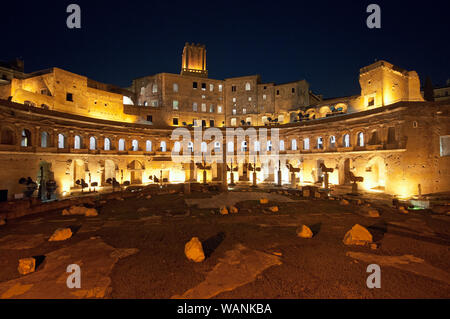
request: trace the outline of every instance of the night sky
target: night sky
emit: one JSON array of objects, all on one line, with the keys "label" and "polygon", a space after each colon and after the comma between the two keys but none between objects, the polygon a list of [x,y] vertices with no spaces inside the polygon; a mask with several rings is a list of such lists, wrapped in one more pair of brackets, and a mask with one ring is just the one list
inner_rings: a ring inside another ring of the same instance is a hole
[{"label": "night sky", "polygon": [[[448,1],[319,1],[206,1],[94,1],[49,1],[1,2],[1,30],[0,60],[8,60],[18,56],[24,59],[26,73],[53,67],[58,67],[103,82],[128,87],[134,78],[162,72],[180,73],[182,48],[186,42],[203,43],[207,48],[207,66],[210,78],[223,79],[228,77],[260,74],[263,82],[281,83],[303,79],[309,82],[313,91],[330,98],[360,93],[358,80],[359,68],[383,59],[408,70],[417,70],[422,82],[428,74],[435,85],[443,84],[450,76],[450,7]],[[66,8],[71,2],[81,5],[82,30],[68,29]],[[371,2],[381,5],[381,29],[368,29],[366,8]]]}]

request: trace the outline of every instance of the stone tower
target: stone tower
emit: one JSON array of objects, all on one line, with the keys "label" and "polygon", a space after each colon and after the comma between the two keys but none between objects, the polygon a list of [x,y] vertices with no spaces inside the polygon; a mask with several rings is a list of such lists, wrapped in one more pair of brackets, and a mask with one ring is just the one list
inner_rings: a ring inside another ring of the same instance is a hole
[{"label": "stone tower", "polygon": [[206,50],[205,45],[196,44],[192,43],[193,44],[186,43],[183,50],[181,75],[192,75],[206,77],[208,76],[208,72],[206,69]]}]

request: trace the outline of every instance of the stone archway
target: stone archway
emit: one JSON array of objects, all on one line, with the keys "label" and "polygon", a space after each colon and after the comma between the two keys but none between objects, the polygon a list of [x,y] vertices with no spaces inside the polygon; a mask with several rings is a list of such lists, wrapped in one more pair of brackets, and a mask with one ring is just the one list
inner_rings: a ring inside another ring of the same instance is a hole
[{"label": "stone archway", "polygon": [[381,156],[376,156],[369,160],[366,170],[366,174],[364,183],[366,187],[370,189],[384,191],[385,187],[386,179],[386,172],[385,161]]},{"label": "stone archway", "polygon": [[104,165],[102,173],[102,181],[103,185],[107,185],[106,181],[111,178],[111,179],[116,178],[116,174],[117,168],[115,163],[111,160],[105,160],[103,164]]},{"label": "stone archway", "polygon": [[142,163],[137,160],[133,160],[128,166],[128,170],[131,172],[130,176],[131,180],[130,179],[131,184],[142,184],[142,176],[144,169]]},{"label": "stone archway", "polygon": [[342,160],[339,166],[339,184],[342,185],[350,185],[351,183],[349,178],[349,174],[351,170],[351,159],[349,158],[345,158],[347,159]]},{"label": "stone archway", "polygon": [[48,200],[47,193],[47,188],[46,183],[49,181],[54,179],[54,177],[53,173],[51,169],[52,168],[52,164],[48,162],[42,160],[39,164],[39,168],[37,174],[37,183],[39,187],[38,192],[38,198],[44,201]]}]

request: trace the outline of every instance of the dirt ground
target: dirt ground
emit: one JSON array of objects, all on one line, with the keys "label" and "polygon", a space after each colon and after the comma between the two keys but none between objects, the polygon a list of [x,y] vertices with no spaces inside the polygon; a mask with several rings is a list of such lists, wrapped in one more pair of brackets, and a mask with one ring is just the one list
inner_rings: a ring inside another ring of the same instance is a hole
[{"label": "dirt ground", "polygon": [[[292,195],[256,191],[230,191],[225,199],[218,193],[202,192],[185,195],[181,193],[154,195],[149,199],[144,196],[96,203],[99,217],[64,216],[58,211],[12,220],[0,228],[0,298],[7,298],[273,298],[450,298],[450,293],[450,226],[450,216],[434,214],[429,211],[411,211],[404,215],[386,203],[374,200],[368,202],[381,213],[379,218],[368,217],[361,204],[340,205],[339,200],[305,199]],[[376,250],[367,246],[345,246],[342,241],[346,233],[356,223],[368,228],[377,246]],[[186,259],[184,252],[185,244],[193,237],[198,237],[202,242],[206,257],[205,261],[197,264]],[[70,290],[66,285],[66,266],[73,263],[81,265],[81,291]],[[17,272],[18,259],[39,255],[43,261],[34,273],[23,276]],[[381,288],[369,289],[366,284],[368,264],[378,264],[381,269]],[[60,242],[47,242],[57,228],[70,227],[75,234],[70,239]],[[220,215],[218,207],[225,201],[233,202],[239,210],[238,214]],[[309,226],[314,234],[312,239],[297,238],[296,229],[303,224]],[[266,207],[277,206],[280,210],[273,214]],[[267,196],[269,204],[261,205],[259,199]]]}]

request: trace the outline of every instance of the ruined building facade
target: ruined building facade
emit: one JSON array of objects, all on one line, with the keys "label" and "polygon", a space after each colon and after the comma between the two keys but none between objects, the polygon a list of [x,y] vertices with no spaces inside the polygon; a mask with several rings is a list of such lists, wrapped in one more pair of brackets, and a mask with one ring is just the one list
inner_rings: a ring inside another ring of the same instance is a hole
[{"label": "ruined building facade", "polygon": [[[187,43],[183,51],[181,74],[162,73],[137,79],[126,89],[100,83],[79,75],[56,68],[28,74],[19,71],[11,72],[0,87],[0,172],[0,189],[7,189],[9,198],[20,197],[23,187],[17,180],[29,176],[38,181],[56,180],[58,197],[81,191],[76,182],[82,179],[90,185],[97,183],[97,189],[108,190],[112,187],[106,180],[114,178],[121,184],[141,185],[154,182],[153,176],[168,183],[180,183],[188,181],[202,181],[202,170],[192,163],[175,163],[171,155],[174,149],[192,154],[194,145],[181,145],[171,138],[174,128],[184,127],[193,134],[195,127],[217,127],[225,134],[226,127],[241,127],[247,131],[245,143],[218,144],[206,139],[201,146],[202,151],[227,152],[227,167],[236,166],[236,171],[226,173],[226,166],[213,162],[207,172],[207,182],[220,182],[233,174],[235,182],[252,183],[250,163],[262,168],[257,174],[257,183],[278,183],[278,170],[282,171],[280,183],[295,186],[321,183],[323,174],[320,163],[335,170],[330,176],[330,183],[338,185],[349,184],[349,172],[364,177],[362,188],[406,197],[419,194],[419,187],[423,194],[450,190],[450,149],[449,102],[423,102],[417,72],[403,70],[385,61],[379,61],[361,69],[359,76],[361,95],[326,100],[311,92],[305,80],[282,84],[264,83],[258,75],[245,76],[219,80],[209,78],[206,66],[206,47]],[[266,164],[255,157],[254,151],[277,155],[278,163]],[[277,140],[269,134],[266,140],[259,140],[260,128],[278,128]],[[240,162],[233,154],[240,151],[247,156]],[[299,170],[292,175],[287,164]]]}]

